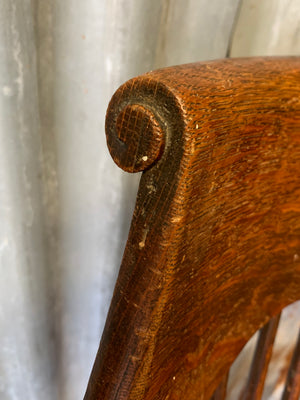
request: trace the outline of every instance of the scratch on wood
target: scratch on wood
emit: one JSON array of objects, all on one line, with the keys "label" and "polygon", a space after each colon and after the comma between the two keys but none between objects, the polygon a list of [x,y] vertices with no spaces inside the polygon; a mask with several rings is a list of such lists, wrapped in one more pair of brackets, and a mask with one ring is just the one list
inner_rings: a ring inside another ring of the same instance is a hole
[{"label": "scratch on wood", "polygon": [[142,235],[142,239],[139,243],[139,247],[140,249],[144,248],[145,244],[145,242],[147,235],[149,231],[149,227],[146,227],[143,231]]}]

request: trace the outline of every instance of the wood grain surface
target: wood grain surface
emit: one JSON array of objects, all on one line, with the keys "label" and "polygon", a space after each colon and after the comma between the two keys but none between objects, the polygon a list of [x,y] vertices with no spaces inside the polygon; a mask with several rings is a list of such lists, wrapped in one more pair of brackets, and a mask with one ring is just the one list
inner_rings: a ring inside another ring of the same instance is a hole
[{"label": "wood grain surface", "polygon": [[231,364],[252,334],[287,305],[300,298],[300,99],[299,94],[300,58],[276,58],[233,59],[183,65],[154,71],[125,83],[114,95],[108,108],[106,124],[107,139],[111,154],[118,165],[131,172],[143,170],[131,227],[103,336],[84,400],[163,399],[209,399],[228,371]]}]

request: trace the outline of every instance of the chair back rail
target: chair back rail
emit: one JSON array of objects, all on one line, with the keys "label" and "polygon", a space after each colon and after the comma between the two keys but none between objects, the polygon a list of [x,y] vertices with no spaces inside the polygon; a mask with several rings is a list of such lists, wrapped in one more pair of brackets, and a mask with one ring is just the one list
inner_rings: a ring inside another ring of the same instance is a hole
[{"label": "chair back rail", "polygon": [[[230,366],[250,337],[289,304],[300,298],[300,57],[270,58],[231,59],[176,66],[154,71],[128,81],[114,95],[107,110],[106,129],[108,146],[115,163],[128,172],[143,171],[128,239],[105,328],[84,400],[147,400],[210,399],[228,372]],[[264,353],[260,374],[264,375],[272,339],[261,342]],[[273,329],[266,328],[265,337],[273,336]]]}]

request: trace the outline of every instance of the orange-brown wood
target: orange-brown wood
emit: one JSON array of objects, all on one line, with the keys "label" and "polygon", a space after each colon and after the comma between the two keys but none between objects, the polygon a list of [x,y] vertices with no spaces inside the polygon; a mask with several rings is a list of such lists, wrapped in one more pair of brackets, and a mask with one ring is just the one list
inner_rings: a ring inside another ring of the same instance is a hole
[{"label": "orange-brown wood", "polygon": [[225,400],[226,396],[226,392],[227,388],[228,378],[229,374],[226,374],[221,382],[215,391],[211,399],[212,400]]},{"label": "orange-brown wood", "polygon": [[209,399],[224,377],[233,361],[249,338],[284,307],[299,298],[300,284],[300,58],[276,58],[234,59],[184,65],[154,71],[125,83],[114,95],[108,108],[106,127],[108,146],[116,163],[129,172],[143,171],[129,235],[104,332],[84,400],[108,400]]}]

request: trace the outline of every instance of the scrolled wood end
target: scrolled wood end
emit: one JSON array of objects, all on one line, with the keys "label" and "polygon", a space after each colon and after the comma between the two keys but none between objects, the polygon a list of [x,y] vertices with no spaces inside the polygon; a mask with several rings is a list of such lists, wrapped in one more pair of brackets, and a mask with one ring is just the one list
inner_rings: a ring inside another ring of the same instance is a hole
[{"label": "scrolled wood end", "polygon": [[113,119],[108,116],[107,131],[107,140],[109,149],[112,157],[116,164],[124,170],[128,172],[139,172],[145,170],[159,160],[163,152],[165,139],[160,125],[152,111],[139,104],[127,104]]}]

